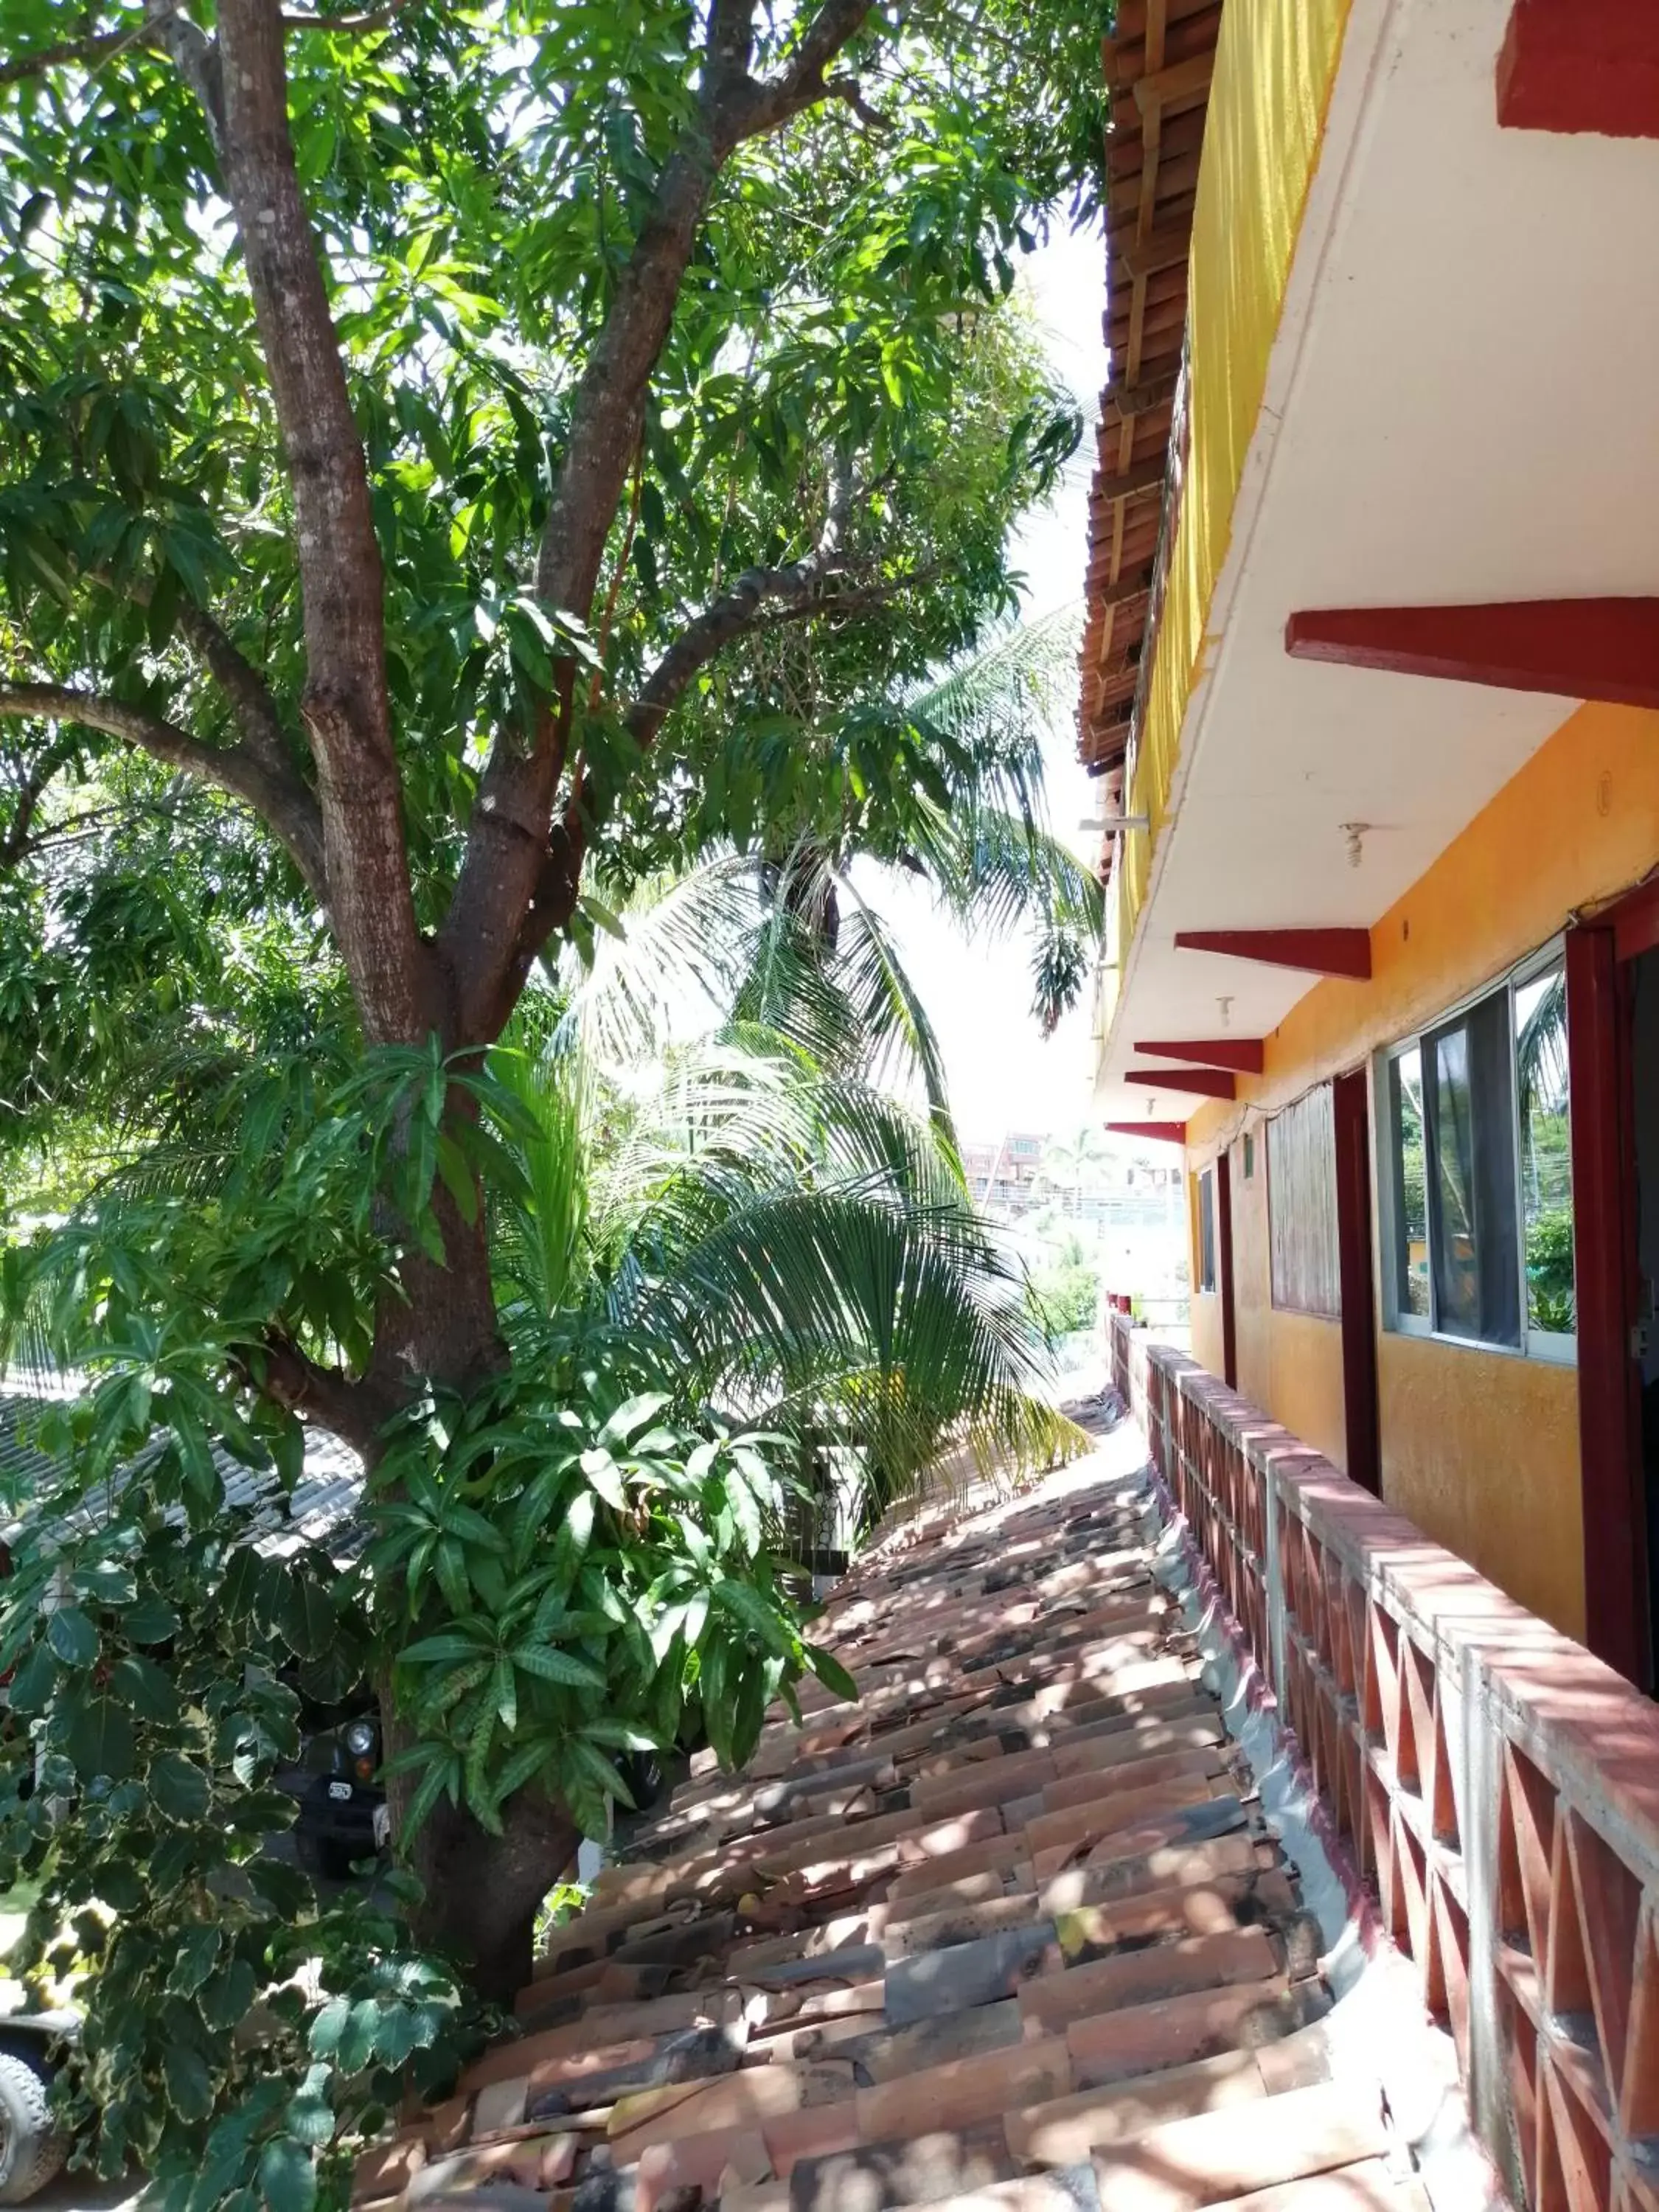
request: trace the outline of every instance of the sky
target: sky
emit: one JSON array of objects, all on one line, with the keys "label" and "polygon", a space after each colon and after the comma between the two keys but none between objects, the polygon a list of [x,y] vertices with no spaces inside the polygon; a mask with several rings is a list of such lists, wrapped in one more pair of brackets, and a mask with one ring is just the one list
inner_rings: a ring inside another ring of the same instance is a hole
[{"label": "sky", "polygon": [[[1023,941],[964,940],[954,925],[936,911],[924,886],[884,876],[876,893],[941,1041],[957,1123],[964,1139],[995,1139],[1012,1129],[1073,1138],[1089,1119],[1092,1062],[1087,994],[1046,1041],[1030,1012],[1030,949]],[[1049,504],[1027,515],[1016,539],[1015,562],[1025,575],[1024,614],[1035,620],[1071,605],[1080,614],[1095,428],[1107,365],[1103,339],[1104,250],[1097,228],[1073,235],[1057,225],[1048,242],[1024,262],[1021,277],[1054,374],[1074,393],[1084,416],[1085,435]],[[1068,691],[1043,744],[1051,827],[1084,858],[1093,861],[1100,842],[1079,827],[1101,810],[1099,792],[1076,762],[1073,703]]]}]

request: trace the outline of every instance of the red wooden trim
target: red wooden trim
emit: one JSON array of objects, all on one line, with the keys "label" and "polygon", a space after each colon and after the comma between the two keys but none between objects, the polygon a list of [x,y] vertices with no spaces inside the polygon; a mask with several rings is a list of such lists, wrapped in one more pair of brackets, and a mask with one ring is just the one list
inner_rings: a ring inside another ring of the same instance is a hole
[{"label": "red wooden trim", "polygon": [[1504,127],[1627,137],[1659,137],[1659,15],[1651,0],[1516,0],[1496,71],[1498,120]]},{"label": "red wooden trim", "polygon": [[1363,928],[1339,927],[1300,929],[1176,931],[1174,940],[1176,948],[1214,952],[1271,964],[1368,981],[1371,972],[1370,932]]},{"label": "red wooden trim", "polygon": [[1346,1473],[1352,1480],[1375,1496],[1382,1496],[1376,1334],[1372,1249],[1371,1176],[1369,1138],[1369,1080],[1363,1069],[1335,1079],[1333,1095]]},{"label": "red wooden trim", "polygon": [[1182,1091],[1230,1101],[1236,1097],[1236,1079],[1231,1072],[1208,1069],[1171,1068],[1161,1071],[1134,1070],[1127,1073],[1124,1080],[1158,1090]]},{"label": "red wooden trim", "polygon": [[1635,1310],[1637,1200],[1634,1165],[1628,993],[1612,928],[1583,926],[1568,930],[1565,943],[1582,1499],[1584,1532],[1586,1642],[1592,1651],[1640,1686],[1650,1680],[1646,1524],[1642,1459],[1639,1369],[1631,1356],[1630,1331]]},{"label": "red wooden trim", "polygon": [[1109,1133],[1123,1134],[1151,1141],[1172,1143],[1184,1146],[1186,1136],[1186,1123],[1182,1121],[1109,1121],[1103,1126]]},{"label": "red wooden trim", "polygon": [[1599,598],[1445,606],[1318,610],[1293,612],[1285,627],[1285,648],[1292,658],[1480,684],[1512,690],[1650,708],[1659,707],[1659,598]]},{"label": "red wooden trim", "polygon": [[1224,1376],[1229,1389],[1237,1389],[1235,1297],[1231,1194],[1231,1183],[1230,1155],[1224,1149],[1216,1158],[1215,1206],[1217,1243],[1217,1263],[1222,1314]]},{"label": "red wooden trim", "polygon": [[1261,1073],[1264,1067],[1264,1040],[1240,1038],[1158,1042],[1136,1041],[1132,1048],[1140,1054],[1214,1066],[1250,1073]]},{"label": "red wooden trim", "polygon": [[1585,925],[1613,930],[1616,959],[1626,963],[1659,945],[1659,875],[1656,875],[1595,911]]}]

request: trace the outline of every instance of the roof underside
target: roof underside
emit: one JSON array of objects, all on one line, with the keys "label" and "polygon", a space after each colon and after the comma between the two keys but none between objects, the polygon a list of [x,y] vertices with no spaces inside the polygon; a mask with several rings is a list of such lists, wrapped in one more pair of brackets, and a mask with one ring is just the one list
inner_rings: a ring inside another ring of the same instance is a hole
[{"label": "roof underside", "polygon": [[1187,311],[1188,258],[1207,96],[1222,10],[1220,0],[1121,0],[1115,34],[1103,48],[1113,112],[1108,142],[1108,293],[1105,333],[1111,363],[1098,432],[1098,459],[1090,512],[1085,629],[1080,659],[1079,757],[1093,774],[1104,774],[1122,762],[1146,631]]},{"label": "roof underside", "polygon": [[1659,465],[1659,285],[1632,279],[1629,240],[1659,237],[1659,161],[1648,142],[1499,130],[1493,82],[1510,0],[1354,0],[1326,129],[1196,684],[1182,728],[1175,785],[1100,1069],[1097,1103],[1107,1116],[1185,1113],[1177,1070],[1154,1092],[1124,1082],[1134,1037],[1268,1034],[1311,986],[1308,974],[1174,947],[1176,931],[1372,927],[1565,718],[1573,702],[1289,659],[1283,641],[1287,617],[1309,606],[1437,605],[1654,592]]}]

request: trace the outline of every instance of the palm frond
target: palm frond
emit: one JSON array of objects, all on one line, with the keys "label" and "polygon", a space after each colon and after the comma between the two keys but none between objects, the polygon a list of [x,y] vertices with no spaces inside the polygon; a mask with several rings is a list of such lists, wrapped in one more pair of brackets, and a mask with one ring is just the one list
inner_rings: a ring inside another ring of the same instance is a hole
[{"label": "palm frond", "polygon": [[844,886],[852,911],[843,920],[840,952],[848,994],[868,1049],[867,1071],[876,1081],[915,1073],[922,1084],[934,1129],[953,1158],[960,1154],[949,1103],[947,1080],[942,1051],[927,1011],[883,921],[848,882]]}]

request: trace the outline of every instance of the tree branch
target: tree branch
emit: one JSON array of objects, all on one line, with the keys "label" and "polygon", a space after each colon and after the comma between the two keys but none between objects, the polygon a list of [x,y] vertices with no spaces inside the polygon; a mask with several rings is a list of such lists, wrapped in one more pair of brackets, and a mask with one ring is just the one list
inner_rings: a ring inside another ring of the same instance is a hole
[{"label": "tree branch", "polygon": [[[715,180],[726,159],[743,140],[775,130],[829,93],[825,72],[869,16],[874,0],[823,0],[778,78],[757,82],[750,73],[757,0],[710,0],[696,112],[668,158],[573,399],[569,433],[538,551],[534,588],[544,603],[586,620],[592,610],[607,538],[617,514],[643,424],[646,400]],[[545,937],[569,916],[580,865],[580,836],[554,834],[553,806],[568,738],[568,699],[527,754],[500,739],[485,769],[440,950],[455,981],[462,1037],[480,1038],[506,1015],[527,970],[523,933]]]},{"label": "tree branch", "polygon": [[890,132],[894,126],[891,119],[875,108],[865,99],[860,80],[851,76],[836,76],[827,80],[824,86],[825,95],[842,101],[867,130],[882,134]]},{"label": "tree branch", "polygon": [[41,840],[30,838],[30,830],[40,800],[51,781],[68,757],[70,748],[61,735],[58,739],[49,742],[37,761],[22,769],[16,786],[16,808],[10,830],[0,842],[0,871],[9,869],[38,848]]},{"label": "tree branch", "polygon": [[118,32],[109,32],[59,42],[0,61],[0,87],[47,73],[57,68],[82,64],[97,65],[132,45],[150,44],[151,33],[146,23]]},{"label": "tree branch", "polygon": [[218,19],[223,108],[221,149],[226,185],[242,244],[293,495],[308,670],[300,706],[315,761],[333,927],[370,1042],[416,1042],[435,1024],[426,964],[414,917],[386,676],[383,577],[366,468],[318,252],[299,184],[289,118],[281,17],[268,0],[222,0]]},{"label": "tree branch", "polygon": [[[179,15],[182,0],[168,0],[168,4],[152,4],[143,21],[127,27],[58,42],[0,62],[0,87],[64,67],[82,65],[95,68],[127,49],[167,47],[200,96],[204,92],[200,65],[210,64],[211,43],[198,27],[190,26],[198,44],[190,41],[190,31],[182,42],[162,39],[163,22]],[[385,27],[406,0],[385,0],[385,4],[360,13],[333,15],[283,15],[283,28],[289,33],[318,30],[336,33],[366,32]],[[180,58],[186,51],[191,55],[189,66]],[[212,104],[217,108],[216,89]]]},{"label": "tree branch", "polygon": [[244,656],[214,616],[189,599],[180,598],[175,620],[190,649],[226,696],[246,747],[275,771],[293,768],[287,737],[275,699],[264,678]]},{"label": "tree branch", "polygon": [[279,838],[320,904],[328,905],[328,884],[319,822],[313,797],[290,763],[283,777],[243,745],[222,748],[206,744],[161,716],[105,696],[52,684],[0,684],[0,716],[75,724],[116,738],[159,762],[203,780],[249,805]]},{"label": "tree branch", "polygon": [[249,1383],[275,1403],[323,1426],[368,1458],[378,1443],[380,1426],[392,1411],[367,1384],[313,1361],[288,1338],[273,1330],[242,1357],[240,1364]]},{"label": "tree branch", "polygon": [[781,608],[801,615],[810,612],[818,587],[842,565],[848,520],[854,498],[851,466],[844,459],[838,464],[824,526],[814,550],[799,562],[780,568],[755,567],[741,574],[731,586],[684,629],[657,662],[624,719],[629,732],[643,748],[653,744],[665,717],[697,672],[726,646],[757,626],[768,611]]},{"label": "tree branch", "polygon": [[385,0],[385,4],[362,12],[331,15],[325,15],[284,14],[282,18],[282,27],[287,32],[322,31],[337,34],[363,33],[383,27],[392,21],[406,0]]}]

